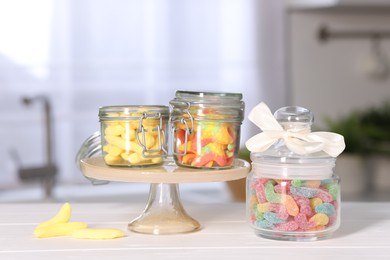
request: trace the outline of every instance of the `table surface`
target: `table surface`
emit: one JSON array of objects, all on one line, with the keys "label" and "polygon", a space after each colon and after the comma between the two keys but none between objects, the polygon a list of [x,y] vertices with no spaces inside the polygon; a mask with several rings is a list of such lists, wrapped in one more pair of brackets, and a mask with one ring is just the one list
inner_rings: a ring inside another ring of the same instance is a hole
[{"label": "table surface", "polygon": [[269,240],[256,236],[245,220],[245,203],[204,204],[190,203],[184,206],[187,212],[201,223],[202,227],[200,231],[185,234],[165,235],[150,235],[134,233],[127,230],[127,224],[141,213],[145,205],[140,203],[129,204],[119,203],[72,203],[72,221],[84,221],[91,227],[101,228],[106,227],[123,229],[126,233],[126,237],[112,240],[80,240],[69,237],[62,237],[38,239],[33,236],[33,231],[36,225],[54,215],[61,208],[62,203],[6,203],[0,204],[0,259],[85,259],[89,257],[94,260],[105,259],[239,259],[247,258],[266,259],[303,259],[308,257],[312,259],[390,259],[390,203],[384,202],[359,203],[355,202],[343,202],[341,212],[341,226],[330,239],[312,242],[297,242]]}]

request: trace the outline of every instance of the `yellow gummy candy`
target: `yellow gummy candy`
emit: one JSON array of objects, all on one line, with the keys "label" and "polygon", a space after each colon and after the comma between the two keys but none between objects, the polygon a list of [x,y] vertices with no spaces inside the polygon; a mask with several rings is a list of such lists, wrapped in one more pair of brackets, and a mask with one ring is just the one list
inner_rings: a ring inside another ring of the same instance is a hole
[{"label": "yellow gummy candy", "polygon": [[258,204],[259,203],[257,198],[256,195],[251,195],[250,199],[249,200],[249,204],[251,207]]},{"label": "yellow gummy candy", "polygon": [[324,226],[328,224],[329,222],[329,218],[326,214],[322,213],[319,213],[315,214],[315,215],[311,217],[309,221],[314,221],[316,224],[316,226]]},{"label": "yellow gummy candy", "polygon": [[164,160],[162,158],[158,157],[157,158],[153,158],[151,159],[152,163],[156,164],[159,163],[160,163]]},{"label": "yellow gummy candy", "polygon": [[122,134],[123,132],[124,134],[125,129],[122,125],[118,124],[116,125],[111,125],[106,127],[105,131],[105,135],[109,135],[118,136]]},{"label": "yellow gummy candy", "polygon": [[136,139],[136,130],[134,129],[126,129],[126,131],[125,132],[121,134],[121,139],[122,137],[125,141],[129,142],[127,141],[135,141]]},{"label": "yellow gummy candy", "polygon": [[159,119],[145,119],[147,120],[143,120],[143,127],[144,127],[146,131],[151,132],[157,133],[156,128],[157,130],[156,126],[160,124]]},{"label": "yellow gummy candy", "polygon": [[214,153],[216,155],[224,156],[224,150],[225,146],[221,144],[213,142],[214,143],[210,143],[206,145],[207,150],[210,152]]},{"label": "yellow gummy candy", "polygon": [[139,120],[133,120],[131,121],[130,122],[130,128],[133,129],[138,129],[139,128],[139,124],[140,124]]},{"label": "yellow gummy candy", "polygon": [[48,220],[39,224],[36,228],[37,229],[51,225],[59,223],[64,223],[68,222],[71,216],[72,211],[71,207],[69,203],[65,203],[58,212],[55,216]]},{"label": "yellow gummy candy", "polygon": [[122,152],[123,150],[116,146],[111,144],[108,144],[103,147],[103,151],[104,151],[111,155],[112,156],[119,156]]},{"label": "yellow gummy candy", "polygon": [[125,140],[118,136],[108,135],[106,135],[105,138],[107,142],[108,143],[116,146],[123,150],[125,150],[127,151],[129,147],[128,148],[129,144]]},{"label": "yellow gummy candy", "polygon": [[144,133],[144,136],[142,133],[138,133],[138,137],[141,143],[148,149],[150,149],[153,145],[154,147],[155,141],[155,139],[153,135],[149,133]]},{"label": "yellow gummy candy", "polygon": [[128,158],[128,161],[132,164],[138,164],[142,162],[144,158],[140,155],[137,153],[131,153]]},{"label": "yellow gummy candy", "polygon": [[107,164],[116,164],[121,163],[122,159],[122,157],[120,156],[113,156],[109,154],[108,153],[105,157],[104,155],[104,159]]},{"label": "yellow gummy candy", "polygon": [[139,154],[141,156],[142,156],[143,148],[136,142],[132,142],[134,141],[130,142],[130,145],[128,150]]},{"label": "yellow gummy candy", "polygon": [[315,209],[315,207],[323,203],[322,199],[321,199],[317,197],[313,197],[315,198],[311,198],[310,201],[310,207],[313,209]]},{"label": "yellow gummy candy", "polygon": [[96,228],[92,229],[93,228],[89,228],[85,229],[81,229],[77,230],[72,233],[72,237],[82,239],[93,239],[98,240],[111,239],[118,238],[126,236],[125,235],[123,231],[118,229],[100,229]]},{"label": "yellow gummy candy", "polygon": [[71,236],[76,238],[89,239],[110,239],[117,238],[125,236],[124,232],[120,230],[116,229],[90,229],[86,223],[82,222],[69,222],[71,215],[71,207],[69,203],[65,203],[54,217],[40,224],[36,227],[34,231],[34,235],[38,238],[47,238],[61,236]]},{"label": "yellow gummy candy", "polygon": [[69,222],[67,223],[58,223],[38,228],[35,229],[34,234],[37,238],[46,238],[60,236],[66,236],[71,235],[74,231],[87,228],[87,224],[86,224],[82,222]]},{"label": "yellow gummy candy", "polygon": [[257,204],[257,210],[262,213],[270,211],[269,210],[269,203],[267,202],[263,203],[261,203]]},{"label": "yellow gummy candy", "polygon": [[233,143],[234,141],[229,132],[227,126],[221,126],[220,130],[216,135],[216,142],[221,144],[225,144],[225,145]]}]

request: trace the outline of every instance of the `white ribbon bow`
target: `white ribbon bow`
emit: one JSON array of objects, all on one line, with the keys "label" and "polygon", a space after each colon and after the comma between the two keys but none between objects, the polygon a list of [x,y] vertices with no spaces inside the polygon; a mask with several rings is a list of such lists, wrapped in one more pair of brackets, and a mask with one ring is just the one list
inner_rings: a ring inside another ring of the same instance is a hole
[{"label": "white ribbon bow", "polygon": [[249,151],[254,152],[262,152],[266,150],[279,140],[283,139],[287,147],[294,153],[302,155],[322,151],[333,157],[337,157],[345,148],[344,136],[330,132],[311,132],[307,129],[290,129],[284,130],[283,128],[274,117],[267,105],[262,102],[251,111],[248,117],[252,122],[260,128],[263,131],[249,139],[245,144]]}]

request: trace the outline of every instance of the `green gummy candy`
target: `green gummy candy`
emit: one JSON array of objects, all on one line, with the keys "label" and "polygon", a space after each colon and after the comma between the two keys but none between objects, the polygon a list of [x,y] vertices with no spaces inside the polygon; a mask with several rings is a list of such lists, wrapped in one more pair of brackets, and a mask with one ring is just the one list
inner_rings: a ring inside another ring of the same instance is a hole
[{"label": "green gummy candy", "polygon": [[291,186],[299,187],[303,186],[304,181],[302,180],[301,180],[295,179],[297,180],[292,180],[291,184],[293,185]]},{"label": "green gummy candy", "polygon": [[340,188],[339,190],[339,185],[337,184],[329,184],[325,187],[329,190],[328,191],[332,196],[334,200],[336,200],[339,194]]},{"label": "green gummy candy", "polygon": [[275,193],[273,184],[270,181],[266,183],[264,188],[265,190],[266,199],[270,202],[273,203],[280,203],[281,201],[281,194]]},{"label": "green gummy candy", "polygon": [[264,213],[260,212],[256,210],[255,215],[256,215],[256,219],[259,220],[265,219],[264,218]]}]

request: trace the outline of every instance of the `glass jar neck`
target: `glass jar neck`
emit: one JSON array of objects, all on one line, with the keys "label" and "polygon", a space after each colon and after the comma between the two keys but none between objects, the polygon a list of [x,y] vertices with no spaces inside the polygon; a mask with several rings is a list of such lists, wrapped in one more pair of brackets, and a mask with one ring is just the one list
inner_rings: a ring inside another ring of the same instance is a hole
[{"label": "glass jar neck", "polygon": [[205,102],[213,102],[217,101],[220,102],[241,101],[242,99],[242,94],[240,93],[215,92],[202,92],[186,91],[182,91],[178,90],[180,91],[176,91],[175,96],[178,99],[182,99],[186,100],[190,102],[194,102],[198,101]]},{"label": "glass jar neck", "polygon": [[153,106],[149,105],[141,106],[133,105],[135,106],[107,106],[99,108],[99,117],[100,121],[119,120],[136,120],[148,118],[157,119],[167,119],[169,116],[169,106]]},{"label": "glass jar neck", "polygon": [[321,179],[325,179],[333,175],[333,170],[335,166],[335,158],[328,156],[322,152],[320,152],[304,156],[295,154],[288,150],[287,148],[283,147],[272,151],[268,151],[264,153],[251,153],[252,169],[256,174],[261,174],[271,178],[284,178],[289,179],[300,178]]},{"label": "glass jar neck", "polygon": [[183,117],[192,119],[193,120],[203,120],[217,122],[237,122],[241,123],[243,119],[245,106],[242,100],[242,94],[238,93],[197,92],[185,91],[177,91],[174,99],[170,101],[171,115],[174,119]]}]

